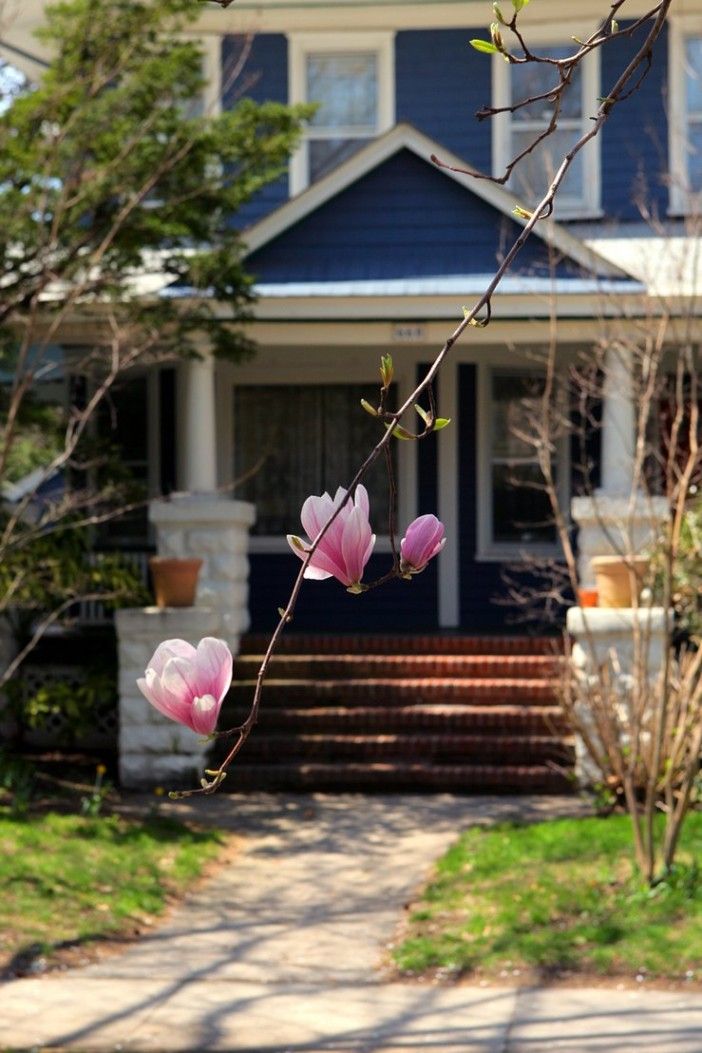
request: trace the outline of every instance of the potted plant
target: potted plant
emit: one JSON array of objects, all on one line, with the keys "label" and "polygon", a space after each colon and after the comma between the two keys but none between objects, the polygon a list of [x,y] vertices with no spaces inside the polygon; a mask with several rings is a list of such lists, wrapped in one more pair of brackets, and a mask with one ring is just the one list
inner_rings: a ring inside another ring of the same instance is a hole
[{"label": "potted plant", "polygon": [[156,604],[159,608],[172,607],[188,607],[194,605],[199,574],[203,561],[197,558],[176,558],[155,556],[150,558],[149,562]]},{"label": "potted plant", "polygon": [[628,608],[632,607],[641,590],[650,565],[650,559],[645,556],[633,556],[614,555],[593,557],[592,564],[595,573],[599,606],[606,608]]}]

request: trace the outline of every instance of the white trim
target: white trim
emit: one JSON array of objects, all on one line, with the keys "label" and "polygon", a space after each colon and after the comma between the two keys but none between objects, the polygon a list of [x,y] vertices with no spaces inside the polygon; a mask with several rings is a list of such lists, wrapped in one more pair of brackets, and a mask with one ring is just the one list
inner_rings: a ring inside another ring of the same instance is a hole
[{"label": "white trim", "polygon": [[[402,149],[408,149],[429,164],[432,155],[439,154],[445,164],[464,171],[452,171],[445,168],[439,169],[442,173],[522,226],[526,223],[512,213],[519,203],[515,195],[508,190],[484,179],[475,179],[476,170],[454,154],[410,125],[402,122],[365,147],[331,173],[242,233],[248,252],[252,253],[307,216]],[[580,264],[585,269],[614,277],[628,277],[623,271],[591,250],[562,227],[552,221],[539,223],[534,230],[534,235]]]},{"label": "white trim", "polygon": [[437,456],[438,517],[445,526],[447,541],[438,563],[438,623],[441,628],[451,628],[460,626],[460,548],[459,485],[459,412],[473,413],[472,407],[458,407],[458,363],[452,357],[444,365],[440,372],[437,385],[438,407],[442,416],[447,417],[453,422],[436,436]]},{"label": "white trim", "polygon": [[[557,201],[558,218],[595,218],[601,216],[601,182],[600,139],[599,135],[582,150],[584,198],[579,201],[559,193]],[[597,111],[600,92],[600,50],[595,50],[584,59],[580,67],[582,71],[581,130],[584,134],[590,127],[591,116]],[[515,154],[512,144],[512,114],[500,113],[493,118],[492,152],[493,175],[502,176]],[[572,38],[590,34],[592,27],[580,23],[575,25],[561,24],[535,27],[529,34],[529,46],[537,50],[540,45],[571,44]],[[496,55],[492,61],[492,85],[493,105],[498,108],[510,104],[510,75],[513,67]],[[526,202],[527,206],[532,207],[538,202]],[[544,185],[543,194],[548,189]]]},{"label": "white trim", "polygon": [[[289,47],[288,70],[288,99],[291,104],[307,102],[306,93],[306,56],[313,52],[375,52],[378,60],[378,100],[377,121],[374,135],[380,135],[392,127],[395,120],[395,71],[394,32],[383,32],[327,33],[291,33],[288,37]],[[294,197],[303,191],[309,183],[307,140],[303,137],[303,141],[290,160],[290,196]]]},{"label": "white trim", "polygon": [[[516,362],[513,357],[511,362],[479,362],[477,373],[477,466],[476,543],[475,562],[518,560],[528,557],[559,558],[562,554],[559,544],[494,542],[492,534],[492,469],[491,447],[492,419],[491,378],[496,373],[519,375],[532,374],[536,377],[544,372],[525,361]],[[570,462],[568,437],[565,433],[558,442],[559,494],[562,508],[568,506]]]},{"label": "white trim", "polygon": [[702,193],[690,193],[687,164],[687,107],[685,77],[686,58],[685,53],[685,44],[688,37],[702,36],[702,15],[671,15],[669,26],[668,99],[669,155],[669,213],[675,215],[686,215],[699,211]]},{"label": "white trim", "polygon": [[203,92],[203,111],[206,116],[211,117],[217,116],[222,112],[222,36],[208,34],[199,38],[203,56],[203,75],[205,79],[205,84]]}]

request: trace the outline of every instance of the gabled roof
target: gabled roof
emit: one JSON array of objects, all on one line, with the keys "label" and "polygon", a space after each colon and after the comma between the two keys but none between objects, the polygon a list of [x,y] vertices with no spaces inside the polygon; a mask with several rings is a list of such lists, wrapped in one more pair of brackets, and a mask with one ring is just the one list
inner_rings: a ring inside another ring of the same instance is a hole
[{"label": "gabled roof", "polygon": [[[264,247],[401,151],[408,150],[447,178],[453,181],[515,223],[524,226],[526,222],[515,216],[514,209],[520,204],[515,195],[496,183],[474,177],[475,169],[409,124],[402,123],[368,144],[326,176],[242,233],[249,255]],[[628,274],[588,247],[556,222],[548,220],[536,225],[533,236],[592,274],[613,278],[629,278]],[[433,154],[451,168],[435,167],[430,160]]]}]

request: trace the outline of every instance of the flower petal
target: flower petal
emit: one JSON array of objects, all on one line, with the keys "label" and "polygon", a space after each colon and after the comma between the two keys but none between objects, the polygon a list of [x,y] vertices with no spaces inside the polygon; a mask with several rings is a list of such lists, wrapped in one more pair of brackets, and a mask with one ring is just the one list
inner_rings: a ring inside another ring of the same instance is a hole
[{"label": "flower petal", "polygon": [[231,684],[233,667],[233,656],[225,641],[207,636],[199,642],[197,649],[195,663],[198,684],[207,685],[206,690],[202,690],[197,694],[202,695],[211,694],[219,704],[228,691]]},{"label": "flower petal", "polygon": [[153,668],[160,677],[168,660],[173,657],[180,657],[194,659],[196,651],[194,647],[189,643],[180,639],[171,639],[163,642],[158,646],[152,658],[148,664],[148,668]]}]

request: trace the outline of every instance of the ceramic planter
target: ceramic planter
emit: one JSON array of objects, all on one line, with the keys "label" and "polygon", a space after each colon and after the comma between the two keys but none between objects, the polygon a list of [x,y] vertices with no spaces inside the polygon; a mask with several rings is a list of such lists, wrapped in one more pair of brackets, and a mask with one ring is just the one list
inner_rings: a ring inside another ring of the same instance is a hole
[{"label": "ceramic planter", "polygon": [[593,558],[592,563],[596,578],[599,607],[608,608],[631,608],[643,585],[650,561],[647,557],[633,557],[628,559],[618,556],[602,556]]},{"label": "ceramic planter", "polygon": [[152,557],[149,561],[157,607],[189,607],[194,605],[199,573],[202,566],[202,559],[186,558]]}]

